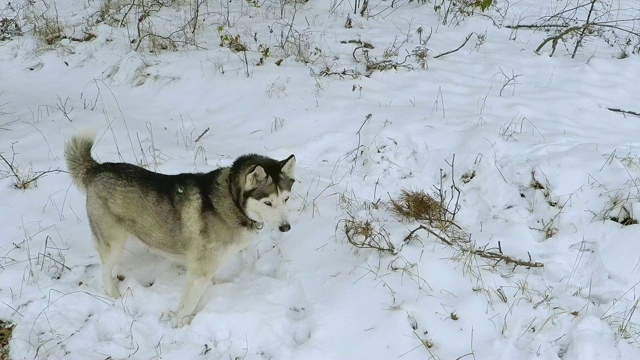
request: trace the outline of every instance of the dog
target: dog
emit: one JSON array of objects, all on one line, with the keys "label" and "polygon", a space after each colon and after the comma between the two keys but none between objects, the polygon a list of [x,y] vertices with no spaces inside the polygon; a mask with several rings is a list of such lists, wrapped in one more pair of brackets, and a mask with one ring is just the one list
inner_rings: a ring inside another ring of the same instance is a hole
[{"label": "dog", "polygon": [[170,175],[153,172],[136,165],[125,163],[98,162],[90,155],[95,142],[93,136],[78,134],[65,144],[65,156],[68,168],[76,186],[86,193],[86,207],[91,231],[101,259],[103,280],[107,294],[114,298],[121,296],[112,273],[129,237],[134,237],[173,260],[181,260],[187,268],[187,282],[177,311],[168,316],[177,327],[190,324],[197,305],[216,272],[230,255],[247,247],[253,237],[265,224],[276,225],[282,233],[290,230],[286,206],[292,189],[296,159],[293,154],[281,161],[255,154],[239,156],[230,167],[220,168],[207,173],[185,173]]}]

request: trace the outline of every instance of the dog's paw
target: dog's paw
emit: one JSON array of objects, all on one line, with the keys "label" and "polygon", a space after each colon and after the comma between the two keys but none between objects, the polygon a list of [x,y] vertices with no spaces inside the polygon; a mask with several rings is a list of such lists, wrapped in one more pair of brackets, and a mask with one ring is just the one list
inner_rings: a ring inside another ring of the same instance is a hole
[{"label": "dog's paw", "polygon": [[171,311],[167,311],[162,313],[160,320],[168,323],[171,327],[176,328],[181,328],[186,325],[190,324],[194,316],[195,315],[181,316],[175,312]]},{"label": "dog's paw", "polygon": [[175,328],[179,327],[179,325],[177,319],[177,315],[176,313],[171,311],[167,311],[162,313],[160,319],[162,321],[169,324],[171,327]]},{"label": "dog's paw", "polygon": [[121,294],[115,284],[110,285],[112,286],[107,286],[106,291],[107,294],[111,297],[115,299],[117,299],[121,298]]}]

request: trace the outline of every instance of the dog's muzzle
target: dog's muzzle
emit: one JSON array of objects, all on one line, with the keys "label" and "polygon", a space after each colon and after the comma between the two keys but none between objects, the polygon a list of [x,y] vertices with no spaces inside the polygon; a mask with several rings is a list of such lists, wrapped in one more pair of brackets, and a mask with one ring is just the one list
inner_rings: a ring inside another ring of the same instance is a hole
[{"label": "dog's muzzle", "polygon": [[288,223],[284,224],[281,224],[279,227],[279,231],[284,232],[288,232],[291,228],[290,224]]}]

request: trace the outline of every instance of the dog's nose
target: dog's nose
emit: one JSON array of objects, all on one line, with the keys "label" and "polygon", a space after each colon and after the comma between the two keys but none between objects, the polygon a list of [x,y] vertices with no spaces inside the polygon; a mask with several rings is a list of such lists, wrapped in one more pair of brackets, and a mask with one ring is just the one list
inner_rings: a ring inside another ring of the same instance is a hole
[{"label": "dog's nose", "polygon": [[284,224],[283,224],[279,226],[279,230],[282,232],[288,232],[291,228],[290,224],[288,223]]}]

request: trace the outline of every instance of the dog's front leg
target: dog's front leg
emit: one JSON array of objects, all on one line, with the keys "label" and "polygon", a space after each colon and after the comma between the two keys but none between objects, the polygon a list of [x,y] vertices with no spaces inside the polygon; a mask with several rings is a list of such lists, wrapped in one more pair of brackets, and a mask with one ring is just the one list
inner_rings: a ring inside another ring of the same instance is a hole
[{"label": "dog's front leg", "polygon": [[219,263],[219,253],[215,252],[203,251],[187,262],[187,283],[183,293],[181,301],[176,314],[176,326],[179,327],[190,324],[194,314],[197,305],[203,294],[211,282]]},{"label": "dog's front leg", "polygon": [[195,309],[204,292],[207,288],[211,281],[213,274],[206,273],[206,274],[193,272],[195,271],[188,270],[187,278],[187,282],[177,313],[176,326],[179,327],[190,324],[194,314]]}]

